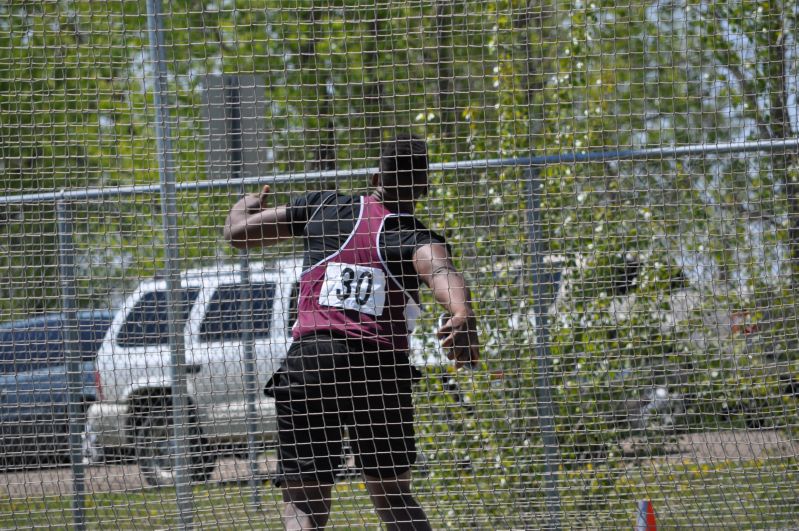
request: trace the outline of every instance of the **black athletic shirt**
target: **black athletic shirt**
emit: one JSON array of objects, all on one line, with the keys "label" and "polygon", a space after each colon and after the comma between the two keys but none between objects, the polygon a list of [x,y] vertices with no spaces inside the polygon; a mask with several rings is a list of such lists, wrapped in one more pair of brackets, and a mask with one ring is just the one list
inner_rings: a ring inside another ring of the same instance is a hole
[{"label": "black athletic shirt", "polygon": [[[288,206],[288,218],[291,224],[291,231],[294,236],[303,236],[305,250],[304,261],[304,269],[323,260],[340,249],[354,228],[360,211],[360,196],[344,195],[329,191],[323,192],[316,191],[295,197]],[[415,217],[404,215],[387,219],[379,240],[382,254],[391,272],[402,284],[405,290],[418,299],[417,293],[419,280],[412,263],[414,253],[419,246],[434,243],[447,245],[444,238],[426,227]]]}]

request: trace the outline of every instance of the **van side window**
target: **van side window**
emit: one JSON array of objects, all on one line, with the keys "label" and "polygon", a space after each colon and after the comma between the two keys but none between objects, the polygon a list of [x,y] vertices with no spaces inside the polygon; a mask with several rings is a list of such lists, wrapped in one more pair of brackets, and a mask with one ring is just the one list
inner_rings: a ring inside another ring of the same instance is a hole
[{"label": "van side window", "polygon": [[98,351],[105,337],[107,330],[111,324],[113,315],[109,312],[108,315],[100,315],[92,316],[87,320],[83,320],[79,321],[78,330],[78,340],[77,349],[80,354],[82,361],[94,361]]},{"label": "van side window", "polygon": [[260,283],[249,286],[229,285],[219,286],[208,305],[205,318],[200,330],[200,341],[205,342],[215,342],[240,339],[244,331],[244,323],[247,319],[243,313],[242,296],[246,297],[251,306],[250,320],[252,324],[252,334],[254,338],[269,337],[275,290],[275,283]]},{"label": "van side window", "polygon": [[[122,347],[131,347],[167,344],[169,340],[169,323],[167,291],[155,291],[144,294],[134,307],[128,314],[127,318],[117,337],[117,344]],[[179,323],[185,323],[191,308],[199,292],[199,288],[179,289],[177,293],[179,312]]]}]

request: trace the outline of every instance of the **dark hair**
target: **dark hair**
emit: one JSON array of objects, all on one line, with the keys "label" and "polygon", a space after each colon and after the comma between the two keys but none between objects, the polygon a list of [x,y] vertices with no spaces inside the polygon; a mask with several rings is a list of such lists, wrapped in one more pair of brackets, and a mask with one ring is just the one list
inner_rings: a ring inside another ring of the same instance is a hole
[{"label": "dark hair", "polygon": [[380,167],[381,181],[384,188],[389,189],[395,189],[398,197],[417,196],[419,192],[414,193],[414,185],[423,184],[426,192],[428,163],[427,148],[426,142],[411,134],[399,134],[394,139],[384,142],[381,147]]}]

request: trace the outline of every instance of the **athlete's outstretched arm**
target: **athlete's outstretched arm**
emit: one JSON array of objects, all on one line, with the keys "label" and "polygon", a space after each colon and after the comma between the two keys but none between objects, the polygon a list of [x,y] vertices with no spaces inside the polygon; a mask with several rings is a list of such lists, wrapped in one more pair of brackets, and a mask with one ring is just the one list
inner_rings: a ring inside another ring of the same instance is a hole
[{"label": "athlete's outstretched arm", "polygon": [[266,203],[270,189],[266,184],[259,194],[248,194],[236,203],[231,209],[226,220],[224,230],[224,237],[232,246],[240,249],[254,247],[274,245],[282,240],[292,238],[286,206],[266,208]]},{"label": "athlete's outstretched arm", "polygon": [[413,259],[414,267],[421,280],[432,289],[436,301],[449,311],[450,317],[438,330],[438,335],[443,346],[451,352],[458,368],[468,364],[475,366],[479,360],[479,343],[475,316],[471,303],[471,293],[463,276],[454,266],[445,245],[441,244],[426,244],[417,248]]}]

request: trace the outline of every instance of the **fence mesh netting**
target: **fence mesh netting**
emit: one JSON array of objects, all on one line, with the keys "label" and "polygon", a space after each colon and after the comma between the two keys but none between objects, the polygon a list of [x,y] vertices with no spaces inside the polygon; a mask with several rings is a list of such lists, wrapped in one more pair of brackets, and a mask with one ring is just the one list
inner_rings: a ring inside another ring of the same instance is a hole
[{"label": "fence mesh netting", "polygon": [[[54,0],[0,2],[0,357],[0,528],[159,529],[177,527],[278,529],[286,512],[278,479],[305,486],[305,516],[322,524],[319,495],[330,490],[329,528],[391,528],[392,517],[424,530],[424,515],[434,529],[653,528],[652,515],[660,527],[791,528],[799,511],[799,325],[796,298],[799,287],[798,3],[787,0],[645,0],[625,2],[569,0],[256,0],[178,1]],[[288,356],[307,368],[305,384],[282,381],[296,407],[325,408],[278,429],[275,399],[263,390],[293,344],[292,330],[335,329],[326,346]],[[479,367],[457,369],[439,340],[441,312],[464,310],[457,270],[470,288],[480,347]],[[390,186],[380,146],[407,133],[427,143],[429,190]],[[392,357],[412,395],[411,407],[387,373],[387,341],[402,353],[409,310],[396,306],[416,298],[421,311],[408,343],[410,365]],[[278,456],[278,432],[296,443],[291,451],[338,454],[309,462],[319,475],[291,477]],[[365,483],[362,473],[367,454],[389,468],[382,483]],[[404,488],[408,473],[413,496],[373,496],[383,511],[375,511],[369,491]],[[373,392],[332,406],[328,400],[360,385]],[[304,444],[302,421],[323,423]],[[349,377],[332,386],[311,379],[344,373]],[[344,359],[361,359],[368,369],[342,369]],[[454,271],[434,258],[448,247]],[[364,441],[369,422],[376,435],[371,454]],[[351,357],[322,355],[344,344]],[[406,474],[408,451],[415,444],[417,459]],[[403,406],[380,416],[398,396]]]}]

